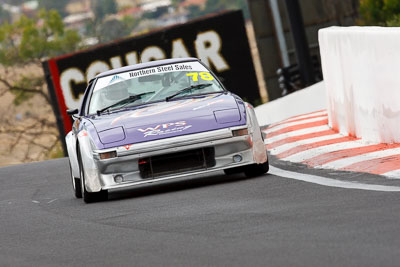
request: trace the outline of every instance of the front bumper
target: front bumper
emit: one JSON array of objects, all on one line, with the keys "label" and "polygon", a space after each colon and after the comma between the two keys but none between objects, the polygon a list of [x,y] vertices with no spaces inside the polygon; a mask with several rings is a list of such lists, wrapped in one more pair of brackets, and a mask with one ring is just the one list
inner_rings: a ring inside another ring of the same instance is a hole
[{"label": "front bumper", "polygon": [[[261,162],[256,157],[254,151],[262,149],[265,150],[263,143],[261,148],[255,149],[256,143],[259,147],[261,142],[254,142],[252,134],[233,137],[232,130],[245,128],[241,127],[228,128],[214,131],[181,136],[125,146],[110,149],[93,151],[94,166],[98,167],[92,172],[93,176],[89,178],[91,180],[97,178],[103,190],[115,189],[132,186],[174,179],[196,174],[200,174]],[[139,167],[139,159],[191,150],[211,147],[215,152],[215,164],[211,167],[206,167],[199,169],[173,173],[145,179],[141,177]],[[100,160],[99,153],[111,152],[109,151],[116,151],[118,157]],[[240,155],[242,159],[240,162],[235,162],[232,158],[236,155]],[[115,176],[123,176],[122,181],[116,182]],[[89,186],[88,191],[99,191]]]}]

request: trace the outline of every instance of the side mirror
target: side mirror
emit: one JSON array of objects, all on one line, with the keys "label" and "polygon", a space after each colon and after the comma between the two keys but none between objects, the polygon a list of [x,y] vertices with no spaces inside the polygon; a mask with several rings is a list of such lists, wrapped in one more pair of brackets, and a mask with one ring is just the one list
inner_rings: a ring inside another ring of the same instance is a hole
[{"label": "side mirror", "polygon": [[79,113],[79,110],[77,109],[68,109],[67,112],[68,115],[71,116],[75,115]]}]

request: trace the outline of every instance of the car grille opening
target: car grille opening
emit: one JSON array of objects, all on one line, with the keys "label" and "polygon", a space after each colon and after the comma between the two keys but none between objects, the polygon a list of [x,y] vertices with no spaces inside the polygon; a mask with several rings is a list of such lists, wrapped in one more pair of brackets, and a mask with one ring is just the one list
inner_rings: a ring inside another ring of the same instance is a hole
[{"label": "car grille opening", "polygon": [[139,169],[141,177],[145,179],[148,178],[152,178],[171,174],[201,169],[206,169],[215,166],[215,152],[213,147],[208,148],[204,148],[173,153],[143,158],[139,159]]}]

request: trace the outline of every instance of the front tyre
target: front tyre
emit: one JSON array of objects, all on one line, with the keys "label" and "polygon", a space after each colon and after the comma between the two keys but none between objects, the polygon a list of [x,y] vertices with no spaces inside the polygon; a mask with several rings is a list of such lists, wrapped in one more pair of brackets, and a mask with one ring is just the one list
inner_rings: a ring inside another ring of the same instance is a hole
[{"label": "front tyre", "polygon": [[82,193],[82,196],[85,203],[91,203],[95,202],[104,201],[108,199],[108,191],[106,190],[102,190],[98,192],[89,192],[86,190],[85,181],[84,169],[81,158],[79,156],[79,163],[80,177],[81,177],[80,181],[80,185]]},{"label": "front tyre", "polygon": [[245,167],[245,171],[244,172],[247,177],[254,177],[262,175],[268,172],[269,170],[269,161],[264,162],[266,163],[258,164],[252,164]]}]

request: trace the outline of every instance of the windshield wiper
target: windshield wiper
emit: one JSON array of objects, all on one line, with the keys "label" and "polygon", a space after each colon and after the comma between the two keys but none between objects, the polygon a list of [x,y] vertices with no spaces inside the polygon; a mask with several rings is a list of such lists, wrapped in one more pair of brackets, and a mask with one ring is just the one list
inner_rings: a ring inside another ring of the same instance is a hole
[{"label": "windshield wiper", "polygon": [[168,101],[176,96],[177,96],[185,92],[193,90],[197,90],[205,88],[210,86],[214,84],[211,83],[206,83],[208,84],[203,84],[193,85],[180,90],[177,92],[165,98],[167,99],[164,100]]},{"label": "windshield wiper", "polygon": [[97,115],[99,115],[105,111],[111,108],[121,105],[132,103],[140,99],[145,95],[149,94],[153,94],[156,92],[152,91],[151,92],[147,92],[135,95],[132,95],[113,104],[109,106],[99,110],[97,110]]}]

